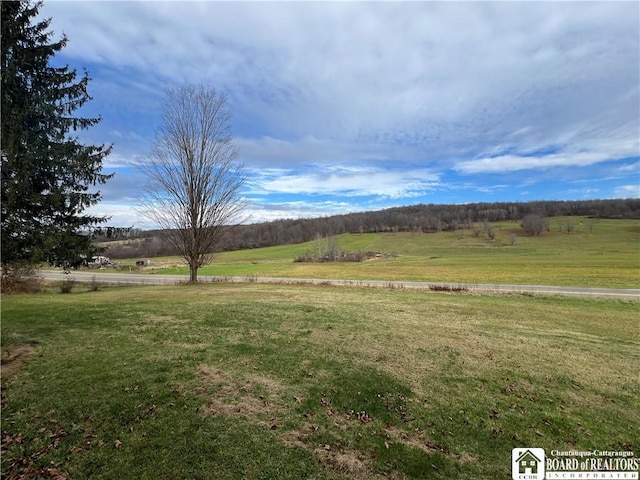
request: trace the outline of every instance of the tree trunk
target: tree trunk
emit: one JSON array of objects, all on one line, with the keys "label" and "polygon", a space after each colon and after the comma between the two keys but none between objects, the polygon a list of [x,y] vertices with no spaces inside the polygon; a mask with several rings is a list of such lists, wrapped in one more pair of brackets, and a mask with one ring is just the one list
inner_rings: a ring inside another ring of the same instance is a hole
[{"label": "tree trunk", "polygon": [[198,264],[196,260],[193,258],[190,262],[190,278],[189,282],[192,283],[197,283],[197,276]]}]

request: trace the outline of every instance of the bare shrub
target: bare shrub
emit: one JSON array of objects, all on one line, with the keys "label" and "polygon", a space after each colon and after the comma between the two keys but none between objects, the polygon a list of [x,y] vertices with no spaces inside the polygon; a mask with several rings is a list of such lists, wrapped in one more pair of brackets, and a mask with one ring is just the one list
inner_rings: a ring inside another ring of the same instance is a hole
[{"label": "bare shrub", "polygon": [[90,291],[97,291],[102,287],[102,283],[99,281],[98,281],[96,276],[94,275],[92,278],[90,284],[89,282],[89,287]]},{"label": "bare shrub", "polygon": [[575,231],[575,221],[573,220],[568,220],[566,224],[566,230],[567,234],[569,234]]},{"label": "bare shrub", "polygon": [[310,263],[316,261],[314,255],[310,252],[307,251],[294,259],[294,262],[299,263]]},{"label": "bare shrub", "polygon": [[360,250],[356,251],[341,251],[335,250],[327,252],[321,249],[318,255],[311,252],[307,251],[292,260],[297,263],[317,263],[340,262],[363,262],[364,260],[376,258],[392,258],[394,254],[384,255],[377,252],[364,252]]},{"label": "bare shrub", "polygon": [[22,278],[18,279],[13,277],[2,277],[1,288],[2,293],[6,294],[21,293],[38,293],[42,291],[42,279],[38,278]]},{"label": "bare shrub", "polygon": [[450,292],[457,293],[464,292],[468,291],[468,288],[464,286],[455,286],[444,284],[440,285],[436,284],[429,285],[429,290],[437,292]]},{"label": "bare shrub", "polygon": [[523,218],[521,226],[529,236],[539,236],[546,227],[547,223],[545,219],[539,215],[529,214],[531,215],[527,215]]},{"label": "bare shrub", "polygon": [[71,293],[75,286],[76,282],[75,280],[71,279],[66,279],[61,282],[59,287],[61,293]]},{"label": "bare shrub", "polygon": [[42,289],[43,280],[35,276],[36,271],[34,267],[30,265],[14,265],[7,268],[3,268],[1,284],[2,293],[6,294],[19,293],[39,293]]}]

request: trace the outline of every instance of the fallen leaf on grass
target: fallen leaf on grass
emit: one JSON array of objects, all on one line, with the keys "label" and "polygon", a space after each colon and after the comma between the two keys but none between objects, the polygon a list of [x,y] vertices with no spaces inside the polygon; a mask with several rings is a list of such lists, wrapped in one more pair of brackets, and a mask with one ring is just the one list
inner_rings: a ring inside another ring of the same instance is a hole
[{"label": "fallen leaf on grass", "polygon": [[4,432],[3,431],[2,440],[2,444],[3,446],[8,445],[6,446],[13,444],[21,444],[23,440],[21,435],[19,434],[14,435]]},{"label": "fallen leaf on grass", "polygon": [[438,451],[444,454],[445,455],[449,455],[450,451],[444,446],[430,440],[424,440],[424,445],[428,448],[432,450]]},{"label": "fallen leaf on grass", "polygon": [[145,410],[145,413],[148,415],[152,415],[157,411],[157,407],[154,403],[153,405]]},{"label": "fallen leaf on grass", "polygon": [[50,467],[45,470],[45,471],[49,478],[53,480],[65,480],[68,478],[68,474],[54,467]]},{"label": "fallen leaf on grass", "polygon": [[368,423],[372,421],[373,419],[371,416],[366,413],[366,411],[361,411],[363,412],[357,412],[357,419],[362,423]]},{"label": "fallen leaf on grass", "polygon": [[120,448],[122,444],[122,440],[121,442],[118,438],[116,441],[115,439],[114,446],[116,448]]}]

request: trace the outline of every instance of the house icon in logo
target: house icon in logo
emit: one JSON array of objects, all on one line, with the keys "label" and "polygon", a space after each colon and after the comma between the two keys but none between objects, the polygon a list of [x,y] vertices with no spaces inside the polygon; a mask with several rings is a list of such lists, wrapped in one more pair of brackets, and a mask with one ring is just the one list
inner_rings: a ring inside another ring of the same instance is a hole
[{"label": "house icon in logo", "polygon": [[512,450],[512,478],[515,480],[542,480],[545,476],[545,453],[543,448],[516,448]]},{"label": "house icon in logo", "polygon": [[537,457],[530,450],[526,450],[517,458],[518,468],[518,474],[538,474],[538,465],[542,460]]}]

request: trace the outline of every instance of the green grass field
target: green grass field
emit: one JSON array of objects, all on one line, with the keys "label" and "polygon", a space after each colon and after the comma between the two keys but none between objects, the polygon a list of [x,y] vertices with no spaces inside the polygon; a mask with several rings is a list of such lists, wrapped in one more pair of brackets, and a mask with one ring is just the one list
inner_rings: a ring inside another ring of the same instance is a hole
[{"label": "green grass field", "polygon": [[[527,237],[518,223],[506,222],[492,224],[496,237],[492,241],[487,235],[475,236],[472,230],[426,234],[422,233],[346,234],[337,236],[341,249],[352,251],[370,251],[399,254],[396,258],[355,263],[293,263],[295,258],[316,248],[316,242],[222,253],[216,256],[213,264],[200,269],[200,275],[236,276],[265,276],[280,277],[449,282],[476,284],[481,283],[523,284],[623,288],[638,288],[640,284],[640,222],[633,220],[597,220],[576,217],[566,218],[549,218],[550,230],[539,237]],[[188,273],[186,267],[154,268],[153,273]],[[156,265],[181,263],[179,259],[164,258],[155,260]],[[570,235],[560,227],[570,221],[574,223],[575,229]],[[512,245],[512,234],[516,236]]]},{"label": "green grass field", "polygon": [[[402,290],[244,284],[209,284],[174,287],[108,287],[93,293],[79,285],[72,294],[50,293],[2,296],[3,395],[2,400],[2,478],[137,479],[211,479],[438,478],[483,479],[510,478],[511,448],[526,447],[565,450],[634,450],[640,454],[639,303],[529,296],[486,296],[427,293]],[[532,255],[535,249],[522,238],[520,246]],[[371,243],[387,241],[386,237],[364,236]]]}]

